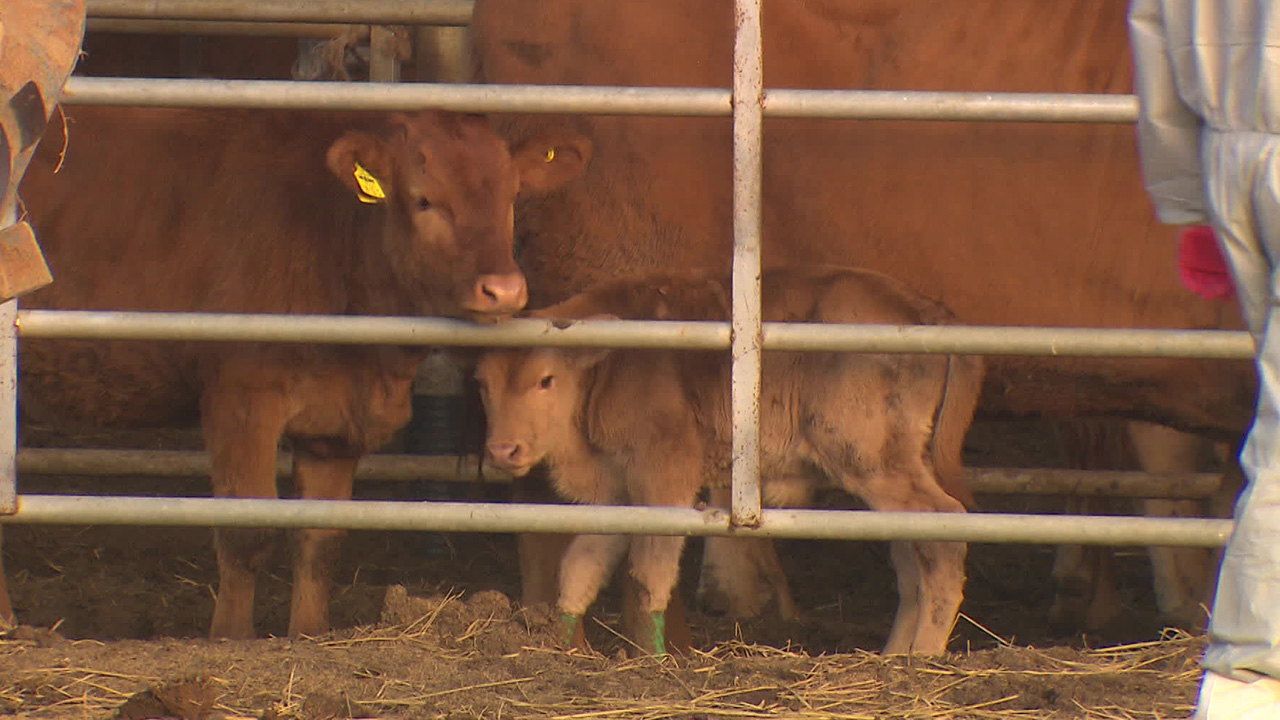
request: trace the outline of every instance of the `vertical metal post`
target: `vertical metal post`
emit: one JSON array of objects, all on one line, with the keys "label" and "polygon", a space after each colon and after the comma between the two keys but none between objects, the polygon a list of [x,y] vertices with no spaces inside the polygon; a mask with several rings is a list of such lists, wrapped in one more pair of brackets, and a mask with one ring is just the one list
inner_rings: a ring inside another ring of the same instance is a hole
[{"label": "vertical metal post", "polygon": [[760,518],[760,405],[762,332],[761,311],[761,234],[763,86],[761,0],[735,0],[735,27],[733,101],[733,199],[734,241],[732,291],[732,384],[731,388],[733,431],[732,492],[731,522],[735,525],[758,525]]},{"label": "vertical metal post", "polygon": [[[0,303],[0,515],[16,513],[17,439],[17,301],[13,299]],[[17,222],[17,202],[10,202],[7,207],[0,207],[0,230]],[[4,194],[4,188],[0,187],[0,194]]]},{"label": "vertical metal post", "polygon": [[370,28],[370,51],[369,80],[376,82],[400,82],[400,60],[397,50],[399,40],[393,28],[385,25],[375,25]]}]

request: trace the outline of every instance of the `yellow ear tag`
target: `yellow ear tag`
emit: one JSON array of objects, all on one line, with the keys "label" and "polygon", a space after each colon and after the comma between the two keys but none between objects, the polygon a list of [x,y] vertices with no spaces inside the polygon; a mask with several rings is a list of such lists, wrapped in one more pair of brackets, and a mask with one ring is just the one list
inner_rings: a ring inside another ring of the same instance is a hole
[{"label": "yellow ear tag", "polygon": [[548,148],[545,155],[544,160],[546,163],[550,163],[555,160],[556,153],[555,148]]},{"label": "yellow ear tag", "polygon": [[362,202],[372,204],[385,202],[386,194],[378,180],[359,163],[355,163],[354,176],[360,191],[357,198]]}]

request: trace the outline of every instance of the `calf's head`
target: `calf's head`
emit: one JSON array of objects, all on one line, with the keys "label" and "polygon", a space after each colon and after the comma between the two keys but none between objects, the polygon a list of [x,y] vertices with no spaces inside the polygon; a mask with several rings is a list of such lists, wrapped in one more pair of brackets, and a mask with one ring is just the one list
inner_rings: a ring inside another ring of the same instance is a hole
[{"label": "calf's head", "polygon": [[326,154],[329,168],[352,193],[351,202],[363,202],[383,213],[380,249],[401,292],[413,298],[415,310],[421,314],[457,315],[478,320],[500,319],[521,310],[527,301],[527,284],[513,257],[513,205],[518,192],[546,192],[579,175],[590,158],[591,144],[582,136],[537,137],[512,150],[492,129],[484,116],[439,112],[422,112],[411,116],[393,115],[387,133],[349,132],[334,143]]},{"label": "calf's head", "polygon": [[547,457],[587,451],[579,420],[589,372],[609,352],[604,350],[539,348],[526,350],[496,350],[485,353],[479,359],[475,375],[479,385],[488,424],[486,450],[492,465],[521,477]]}]

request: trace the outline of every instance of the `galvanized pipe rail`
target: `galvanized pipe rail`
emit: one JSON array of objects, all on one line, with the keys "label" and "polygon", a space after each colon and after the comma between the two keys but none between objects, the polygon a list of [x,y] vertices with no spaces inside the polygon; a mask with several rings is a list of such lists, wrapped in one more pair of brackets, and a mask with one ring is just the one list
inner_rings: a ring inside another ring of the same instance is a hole
[{"label": "galvanized pipe rail", "polygon": [[[69,105],[123,105],[145,107],[300,109],[402,111],[435,108],[465,112],[726,117],[732,114],[732,90],[719,88],[409,83],[298,82],[279,80],[161,79],[72,77],[65,86],[62,102]],[[1086,94],[777,89],[764,91],[763,114],[766,118],[1083,123],[1119,124],[1135,122],[1138,113],[1135,96],[1116,94]]]},{"label": "galvanized pipe rail", "polygon": [[473,6],[472,0],[307,0],[86,0],[86,15],[91,18],[125,18],[129,19],[325,23],[356,24],[443,25],[466,25],[470,23]]},{"label": "galvanized pipe rail", "polygon": [[[1209,497],[1219,489],[1221,476],[1214,473],[1150,473],[1135,471],[1089,471],[1037,468],[966,468],[967,484],[976,495],[1057,495],[1177,499],[1200,499]],[[18,472],[25,475],[92,475],[120,477],[209,478],[212,464],[207,453],[200,451],[127,450],[98,448],[21,448],[17,456]],[[503,484],[511,482],[511,476],[488,465],[481,466],[474,454],[461,457],[379,453],[364,456],[357,467],[356,480],[367,481],[472,483],[477,482]],[[292,475],[292,455],[281,452],[276,463],[277,476],[288,477]]]},{"label": "galvanized pipe rail", "polygon": [[120,18],[91,18],[86,21],[86,32],[93,33],[211,36],[269,37],[331,38],[342,32],[348,26],[334,23],[298,23],[188,20],[140,20]]},{"label": "galvanized pipe rail", "polygon": [[342,528],[368,530],[399,530],[590,533],[708,536],[712,535],[853,540],[940,540],[969,542],[1184,546],[1216,547],[1224,543],[1233,525],[1230,520],[1146,518],[1115,516],[1062,516],[820,510],[763,510],[759,527],[734,527],[723,510],[613,506],[483,504],[447,502],[346,501],[267,499],[116,497],[24,494],[18,497],[19,513],[3,520],[9,524],[57,524],[198,526],[284,528]]},{"label": "galvanized pipe rail", "polygon": [[[368,316],[21,310],[16,321],[20,338],[331,343],[493,347],[592,347],[730,350],[731,325],[723,322],[687,321],[582,320],[562,327],[545,320],[517,319],[487,326],[451,319]],[[764,322],[762,345],[764,350],[1151,358],[1252,359],[1252,340],[1247,333],[1235,331],[981,326],[925,326],[907,325]]]}]

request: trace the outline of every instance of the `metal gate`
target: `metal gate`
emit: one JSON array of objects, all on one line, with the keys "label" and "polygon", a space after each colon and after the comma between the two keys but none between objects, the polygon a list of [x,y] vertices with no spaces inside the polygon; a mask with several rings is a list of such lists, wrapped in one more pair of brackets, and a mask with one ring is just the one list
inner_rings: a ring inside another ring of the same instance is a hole
[{"label": "metal gate", "polygon": [[[761,131],[764,117],[1101,123],[1132,123],[1138,106],[1133,96],[1005,93],[765,90],[762,83],[760,0],[738,0],[733,89],[534,86],[72,78],[65,87],[63,103],[180,107],[302,108],[387,111],[432,108],[471,112],[733,116],[734,186],[733,314],[731,323],[584,321],[562,330],[542,321],[513,320],[492,328],[432,318],[100,312],[18,311],[12,303],[0,308],[0,459],[14,451],[16,337],[47,338],[310,342],[421,345],[658,347],[732,350],[733,510],[350,501],[15,495],[15,464],[1,468],[0,521],[8,523],[114,524],[462,531],[679,534],[881,540],[1216,546],[1224,543],[1233,525],[1230,520],[760,509],[758,426],[762,350],[813,350],[1020,355],[1248,359],[1254,355],[1250,337],[1240,332],[950,326],[804,325],[760,321]],[[120,20],[220,22],[224,31],[263,22],[439,24],[465,24],[471,11],[468,0],[126,0],[89,0],[90,16]]]}]

